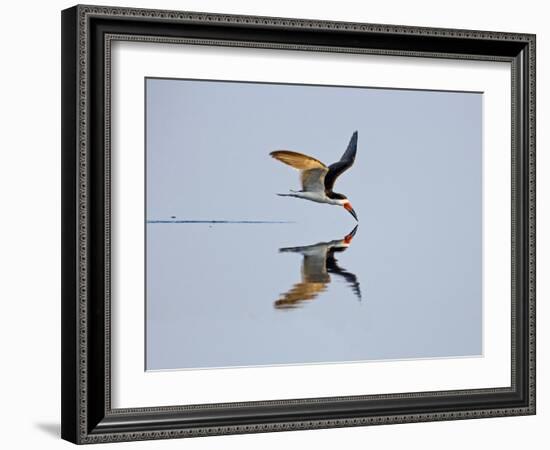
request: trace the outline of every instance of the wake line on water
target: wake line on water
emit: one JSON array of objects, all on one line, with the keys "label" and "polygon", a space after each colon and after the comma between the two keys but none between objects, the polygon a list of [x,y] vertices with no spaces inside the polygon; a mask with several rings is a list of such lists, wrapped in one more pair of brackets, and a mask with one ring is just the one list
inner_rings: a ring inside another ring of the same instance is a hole
[{"label": "wake line on water", "polygon": [[243,220],[239,221],[235,220],[147,220],[147,224],[179,224],[177,223],[186,224],[292,224],[297,222],[291,221],[270,221],[248,220]]}]

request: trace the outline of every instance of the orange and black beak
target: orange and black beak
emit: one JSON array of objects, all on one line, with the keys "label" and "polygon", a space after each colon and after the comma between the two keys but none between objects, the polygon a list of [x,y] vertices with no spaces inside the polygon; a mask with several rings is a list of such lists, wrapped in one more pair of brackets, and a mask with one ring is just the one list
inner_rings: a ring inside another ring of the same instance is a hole
[{"label": "orange and black beak", "polygon": [[350,202],[348,202],[344,204],[344,208],[354,217],[357,222],[358,220],[358,219],[357,215],[352,207]]}]

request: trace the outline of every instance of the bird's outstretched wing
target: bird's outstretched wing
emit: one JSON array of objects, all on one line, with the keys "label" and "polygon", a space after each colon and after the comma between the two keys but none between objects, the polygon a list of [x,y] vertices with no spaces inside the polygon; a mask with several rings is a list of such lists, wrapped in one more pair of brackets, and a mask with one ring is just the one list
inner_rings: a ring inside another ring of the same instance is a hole
[{"label": "bird's outstretched wing", "polygon": [[326,191],[332,191],[335,182],[338,177],[344,172],[352,166],[355,160],[357,149],[358,136],[358,132],[356,130],[352,136],[349,143],[347,148],[340,160],[332,164],[328,167],[328,171],[324,179],[325,187]]},{"label": "bird's outstretched wing", "polygon": [[327,166],[320,161],[310,156],[296,152],[287,150],[278,150],[270,153],[271,156],[276,159],[299,170],[318,169],[327,168]]},{"label": "bird's outstretched wing", "polygon": [[328,283],[322,283],[298,282],[290,290],[281,296],[274,304],[276,309],[292,309],[300,307],[302,303],[309,300],[313,300],[322,292],[326,290]]},{"label": "bird's outstretched wing", "polygon": [[301,182],[303,191],[314,192],[323,192],[325,188],[325,176],[329,169],[327,166],[320,161],[310,156],[296,152],[285,150],[280,150],[269,153],[272,157],[300,171],[301,173]]}]

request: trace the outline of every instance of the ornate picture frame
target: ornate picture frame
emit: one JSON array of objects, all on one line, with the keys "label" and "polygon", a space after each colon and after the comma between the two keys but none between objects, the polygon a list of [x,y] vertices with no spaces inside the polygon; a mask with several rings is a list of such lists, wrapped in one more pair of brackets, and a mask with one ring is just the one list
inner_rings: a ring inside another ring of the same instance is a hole
[{"label": "ornate picture frame", "polygon": [[[248,16],[77,5],[62,12],[62,438],[77,444],[339,427],[535,414],[535,35],[526,34]],[[163,44],[232,47],[342,54],[357,54],[462,61],[504,62],[510,65],[511,207],[510,300],[510,385],[456,390],[423,390],[416,392],[397,392],[348,396],[335,391],[333,396],[193,404],[179,404],[177,399],[169,406],[113,407],[112,399],[114,362],[111,341],[116,325],[112,320],[111,263],[112,257],[111,206],[111,184],[116,174],[111,172],[111,62],[112,43],[120,41]]]}]

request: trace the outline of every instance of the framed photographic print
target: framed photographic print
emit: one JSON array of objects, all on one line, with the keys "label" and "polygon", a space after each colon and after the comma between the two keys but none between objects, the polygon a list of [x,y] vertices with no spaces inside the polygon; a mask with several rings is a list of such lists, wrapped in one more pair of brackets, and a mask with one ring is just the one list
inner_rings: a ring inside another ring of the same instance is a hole
[{"label": "framed photographic print", "polygon": [[535,35],[524,34],[91,6],[76,6],[62,12],[62,223],[62,437],[75,444],[535,414]]}]

